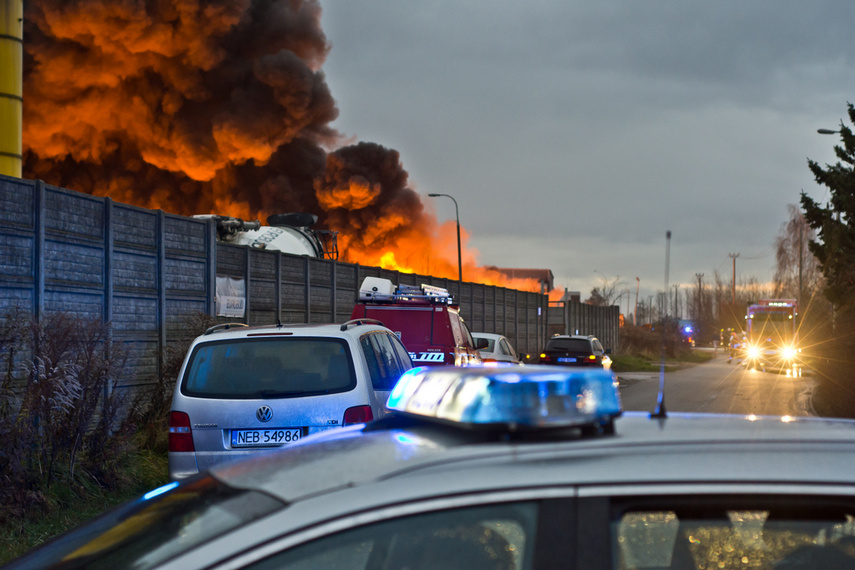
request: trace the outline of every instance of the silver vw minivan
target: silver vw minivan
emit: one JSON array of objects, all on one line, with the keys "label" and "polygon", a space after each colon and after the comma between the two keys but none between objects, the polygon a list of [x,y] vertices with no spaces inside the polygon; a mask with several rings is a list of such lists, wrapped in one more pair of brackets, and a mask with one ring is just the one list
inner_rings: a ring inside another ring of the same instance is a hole
[{"label": "silver vw minivan", "polygon": [[214,326],[193,342],[182,366],[174,393],[169,422],[169,475],[172,480],[185,478],[217,464],[264,450],[285,446],[311,433],[369,421],[384,415],[389,392],[402,373],[413,367],[408,352],[395,334],[375,320],[356,319],[341,325],[296,325],[253,327],[231,324]]}]

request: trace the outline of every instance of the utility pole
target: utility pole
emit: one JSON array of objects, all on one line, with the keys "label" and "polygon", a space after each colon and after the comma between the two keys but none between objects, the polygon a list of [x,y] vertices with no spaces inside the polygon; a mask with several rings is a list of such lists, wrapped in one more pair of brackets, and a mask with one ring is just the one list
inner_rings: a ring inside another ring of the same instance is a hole
[{"label": "utility pole", "polygon": [[[630,289],[626,289],[627,297],[627,320],[628,318],[629,311],[630,309],[631,293]],[[635,319],[635,314],[634,316],[634,321]]]},{"label": "utility pole", "polygon": [[674,318],[679,321],[680,315],[678,314],[679,302],[679,295],[678,291],[679,287],[679,284],[673,285],[675,291],[674,296]]},{"label": "utility pole", "polygon": [[732,259],[733,270],[732,285],[732,304],[736,305],[735,304],[735,281],[736,263],[736,259],[741,254],[737,253],[730,253],[729,255]]},{"label": "utility pole", "polygon": [[653,295],[649,295],[648,298],[648,317],[647,322],[648,324],[652,324],[653,314],[652,310],[653,304]]},{"label": "utility pole", "polygon": [[638,302],[638,298],[640,285],[640,281],[639,277],[636,277],[637,283],[637,287],[635,301],[635,311],[633,317],[633,326],[637,325]]},{"label": "utility pole", "polygon": [[698,280],[698,290],[697,313],[697,326],[700,327],[700,323],[702,315],[702,277],[705,275],[702,273],[696,273],[695,275]]}]

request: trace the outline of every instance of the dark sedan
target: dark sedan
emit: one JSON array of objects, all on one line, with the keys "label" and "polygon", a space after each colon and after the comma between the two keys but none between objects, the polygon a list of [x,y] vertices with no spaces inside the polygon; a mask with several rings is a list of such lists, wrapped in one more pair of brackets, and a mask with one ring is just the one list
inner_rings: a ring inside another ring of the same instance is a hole
[{"label": "dark sedan", "polygon": [[604,349],[598,338],[588,335],[555,335],[548,341],[545,349],[540,353],[540,364],[567,366],[596,366],[610,371],[612,361],[609,356],[611,349]]}]

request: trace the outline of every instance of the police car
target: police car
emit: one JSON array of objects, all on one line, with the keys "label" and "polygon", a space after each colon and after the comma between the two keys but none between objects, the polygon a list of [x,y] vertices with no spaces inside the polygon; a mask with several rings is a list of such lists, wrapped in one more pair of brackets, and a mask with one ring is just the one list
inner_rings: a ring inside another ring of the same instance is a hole
[{"label": "police car", "polygon": [[855,422],[769,417],[666,414],[662,400],[656,414],[623,414],[614,376],[606,370],[532,366],[497,368],[424,367],[405,372],[387,401],[394,415],[373,422],[307,437],[293,445],[244,461],[218,466],[203,474],[155,490],[12,563],[11,568],[200,568],[469,569],[853,568],[855,562]]}]

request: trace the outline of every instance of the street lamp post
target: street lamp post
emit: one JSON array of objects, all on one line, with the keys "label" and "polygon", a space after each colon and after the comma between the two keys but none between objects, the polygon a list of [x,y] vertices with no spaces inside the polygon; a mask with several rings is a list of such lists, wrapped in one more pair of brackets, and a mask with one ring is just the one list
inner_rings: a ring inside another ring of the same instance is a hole
[{"label": "street lamp post", "polygon": [[448,197],[455,203],[455,209],[457,228],[457,243],[458,257],[459,281],[462,285],[462,262],[461,243],[460,232],[459,211],[457,202],[455,198],[448,194],[430,193],[428,197]]}]

